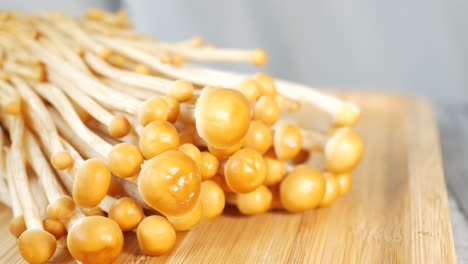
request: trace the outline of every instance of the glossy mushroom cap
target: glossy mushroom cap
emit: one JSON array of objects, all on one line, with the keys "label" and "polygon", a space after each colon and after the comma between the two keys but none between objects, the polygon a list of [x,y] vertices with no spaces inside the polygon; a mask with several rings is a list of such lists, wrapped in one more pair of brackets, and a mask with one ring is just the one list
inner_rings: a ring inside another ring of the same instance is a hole
[{"label": "glossy mushroom cap", "polygon": [[23,215],[19,216],[18,216],[11,219],[9,223],[9,232],[14,236],[17,238],[27,229],[26,226]]},{"label": "glossy mushroom cap", "polygon": [[185,102],[191,100],[194,94],[194,88],[192,84],[190,82],[182,80],[177,80],[170,86],[168,90],[167,95],[174,98],[180,102]]},{"label": "glossy mushroom cap", "polygon": [[338,174],[347,172],[352,171],[357,164],[358,164],[362,157],[364,149],[364,144],[362,138],[354,131],[350,128],[341,128],[334,133],[332,137],[328,140],[324,150],[326,161],[326,169],[331,172]]},{"label": "glossy mushroom cap", "polygon": [[187,155],[193,159],[199,168],[201,168],[202,158],[201,152],[200,151],[197,146],[193,145],[195,144],[186,143],[179,146],[178,151],[179,151]]},{"label": "glossy mushroom cap", "polygon": [[267,54],[263,49],[255,49],[252,54],[252,63],[257,66],[262,66],[266,64],[268,59]]},{"label": "glossy mushroom cap", "polygon": [[326,186],[325,180],[322,174],[317,170],[302,165],[298,166],[284,178],[280,185],[280,197],[282,206],[287,210],[291,212],[299,212],[311,209],[317,207],[320,203],[324,195]]},{"label": "glossy mushroom cap", "polygon": [[174,229],[167,219],[161,216],[157,215],[149,216],[142,220],[137,229],[137,237],[140,248],[143,253],[150,256],[158,256],[163,255],[170,251],[174,247],[176,240],[176,233]]},{"label": "glossy mushroom cap", "polygon": [[274,139],[274,148],[276,156],[279,160],[286,160],[294,158],[301,150],[302,146],[302,135],[300,130],[297,126],[283,123],[277,126],[275,130]]},{"label": "glossy mushroom cap", "polygon": [[100,216],[88,216],[77,221],[69,230],[67,238],[67,246],[73,258],[84,263],[95,264],[104,264],[114,262],[121,252],[123,248],[124,240],[122,232],[118,225],[112,220],[108,218]]},{"label": "glossy mushroom cap", "polygon": [[240,212],[246,215],[250,215],[259,214],[266,212],[271,208],[272,204],[272,193],[266,186],[262,185],[253,191],[249,193],[241,194],[237,194],[236,201],[236,205]]},{"label": "glossy mushroom cap", "polygon": [[68,151],[58,151],[54,153],[53,153],[50,158],[50,161],[53,167],[59,170],[63,170],[72,166],[73,166],[74,162],[73,158],[72,157]]},{"label": "glossy mushroom cap", "polygon": [[52,257],[55,252],[57,246],[55,237],[53,235],[42,229],[28,229],[22,233],[19,237],[17,241],[17,245],[20,253],[25,260],[30,263],[33,264],[45,263]]},{"label": "glossy mushroom cap", "polygon": [[325,188],[325,192],[319,205],[319,207],[327,207],[330,205],[339,197],[340,193],[339,185],[338,181],[334,175],[330,173],[324,173],[323,175],[325,179],[326,184]]},{"label": "glossy mushroom cap", "polygon": [[51,203],[47,206],[47,214],[49,218],[61,220],[70,218],[73,214],[76,207],[73,198],[67,195],[65,195],[58,199],[57,199]]},{"label": "glossy mushroom cap", "polygon": [[250,124],[250,109],[247,101],[243,95],[239,92],[234,90],[221,88],[210,88],[208,87],[203,89],[195,107],[196,129],[200,136],[210,145],[217,148],[222,149],[228,148],[240,143],[246,134]]},{"label": "glossy mushroom cap", "polygon": [[254,110],[254,114],[253,119],[255,120],[259,120],[263,121],[266,125],[270,126],[274,124],[278,120],[280,116],[281,110],[278,104],[273,96],[261,96],[257,102],[255,103]]},{"label": "glossy mushroom cap", "polygon": [[119,226],[123,232],[128,231],[135,229],[144,217],[144,213],[142,207],[133,199],[129,197],[122,197],[113,203],[108,213],[108,217],[116,222]]},{"label": "glossy mushroom cap", "polygon": [[166,151],[171,150],[176,150],[179,146],[179,135],[175,127],[170,123],[166,121],[153,121],[144,128],[139,140],[139,148],[145,159],[150,159]]},{"label": "glossy mushroom cap", "polygon": [[247,101],[251,103],[256,101],[261,95],[261,89],[260,84],[256,81],[252,79],[246,79],[239,84],[237,88],[238,88],[239,92],[243,94]]},{"label": "glossy mushroom cap", "polygon": [[138,117],[142,125],[145,126],[150,123],[157,120],[162,120],[164,121],[168,119],[169,114],[170,110],[168,105],[164,99],[158,96],[155,96],[148,99],[142,103],[138,112]]},{"label": "glossy mushroom cap", "polygon": [[141,166],[143,162],[143,157],[139,149],[135,145],[128,143],[120,143],[113,146],[108,156],[108,165],[111,172],[115,175],[119,177],[126,178],[131,177],[137,175],[140,170]]},{"label": "glossy mushroom cap", "polygon": [[219,161],[217,157],[209,152],[205,151],[201,152],[201,159],[200,170],[202,179],[205,180],[209,179],[216,175],[216,173],[218,170],[219,165]]},{"label": "glossy mushroom cap", "polygon": [[202,181],[202,184],[200,194],[200,202],[202,205],[202,219],[209,220],[207,219],[212,219],[222,214],[225,206],[225,194],[221,187],[214,181],[210,180]]},{"label": "glossy mushroom cap", "polygon": [[252,149],[245,148],[238,151],[228,159],[224,169],[225,180],[230,189],[237,193],[248,193],[253,191],[260,186],[264,182],[266,175],[266,164],[261,154]]},{"label": "glossy mushroom cap", "polygon": [[359,108],[352,104],[348,103],[349,104],[344,104],[336,114],[334,120],[334,125],[341,126],[352,126],[358,122],[360,118],[360,112]]},{"label": "glossy mushroom cap", "polygon": [[44,219],[43,222],[43,226],[44,230],[48,232],[54,236],[56,240],[58,240],[67,234],[67,230],[65,226],[60,220],[52,219],[48,218],[50,219]]},{"label": "glossy mushroom cap", "polygon": [[21,103],[17,102],[13,102],[4,106],[4,111],[9,114],[14,115],[19,115],[21,112]]},{"label": "glossy mushroom cap", "polygon": [[126,117],[122,115],[116,115],[111,121],[108,126],[108,131],[109,135],[116,138],[120,138],[125,136],[129,134],[130,133],[132,129],[131,125]]},{"label": "glossy mushroom cap", "polygon": [[169,96],[162,97],[162,98],[168,105],[169,109],[169,113],[167,119],[168,122],[173,123],[176,121],[179,115],[180,109],[180,105],[179,101],[174,98]]},{"label": "glossy mushroom cap", "polygon": [[277,95],[277,90],[276,85],[273,79],[268,75],[264,73],[258,73],[253,76],[253,79],[260,83],[261,87],[261,91],[262,95],[266,95],[275,96]]},{"label": "glossy mushroom cap", "polygon": [[265,179],[264,184],[268,186],[274,185],[279,183],[284,177],[286,175],[286,171],[287,167],[285,161],[281,161],[273,157],[271,157],[265,156],[264,158],[267,170],[266,178]]},{"label": "glossy mushroom cap", "polygon": [[111,172],[103,161],[98,159],[93,158],[85,161],[79,168],[75,176],[75,179],[73,187],[73,198],[78,206],[86,208],[93,208],[99,205],[99,204],[107,193],[111,180]]},{"label": "glossy mushroom cap", "polygon": [[167,151],[145,162],[139,175],[138,180],[138,190],[145,202],[154,209],[167,216],[181,216],[193,210],[198,201],[201,185],[200,171],[193,159],[179,151]]},{"label": "glossy mushroom cap", "polygon": [[167,218],[168,220],[176,231],[184,231],[192,229],[194,227],[201,221],[202,217],[202,212],[203,208],[202,203],[198,202],[194,209],[188,213],[182,216],[174,217],[169,217]]},{"label": "glossy mushroom cap", "polygon": [[227,158],[242,148],[243,144],[243,142],[239,142],[239,143],[234,145],[230,147],[224,148],[218,148],[214,146],[210,145],[207,146],[209,152],[219,159],[225,159]]},{"label": "glossy mushroom cap", "polygon": [[339,187],[339,191],[340,195],[344,195],[350,191],[352,186],[352,174],[350,173],[344,173],[336,175]]},{"label": "glossy mushroom cap", "polygon": [[268,126],[263,122],[259,120],[253,120],[250,124],[250,126],[246,136],[245,137],[243,143],[243,147],[253,149],[263,154],[266,153],[273,143],[273,134]]}]

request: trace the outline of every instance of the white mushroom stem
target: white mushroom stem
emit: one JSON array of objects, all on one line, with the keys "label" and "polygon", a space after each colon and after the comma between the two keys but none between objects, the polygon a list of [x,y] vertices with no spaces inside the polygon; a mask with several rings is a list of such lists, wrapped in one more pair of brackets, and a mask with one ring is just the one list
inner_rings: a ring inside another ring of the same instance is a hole
[{"label": "white mushroom stem", "polygon": [[151,97],[156,96],[164,96],[161,93],[146,89],[143,89],[139,87],[127,84],[125,84],[115,80],[107,78],[103,78],[102,80],[106,83],[107,83],[110,89],[114,89],[120,92],[121,93],[125,93],[130,95],[141,100],[145,100]]},{"label": "white mushroom stem", "polygon": [[303,140],[303,148],[309,150],[323,150],[327,142],[328,138],[324,135],[320,133],[314,131],[302,129],[301,128],[301,132]]},{"label": "white mushroom stem", "polygon": [[44,98],[50,102],[57,110],[73,131],[77,134],[97,153],[99,153],[99,158],[103,160],[107,160],[107,156],[111,150],[112,146],[103,140],[99,137],[86,126],[79,117],[72,105],[68,99],[63,93],[63,92],[56,87],[50,84],[37,84],[33,86],[38,93]]},{"label": "white mushroom stem", "polygon": [[143,39],[145,36],[132,30],[124,29],[117,27],[110,27],[104,23],[92,20],[86,19],[81,19],[80,23],[84,28],[87,31],[92,32],[96,32],[100,34],[107,35],[117,36],[119,37],[131,39]]},{"label": "white mushroom stem", "polygon": [[7,60],[3,63],[3,67],[6,72],[13,73],[18,75],[24,78],[33,80],[38,81],[43,81],[45,78],[46,74],[44,69],[42,65],[28,65],[22,64],[12,60]]},{"label": "white mushroom stem", "polygon": [[[9,186],[6,185],[7,170],[5,162],[6,157],[5,159],[6,154],[3,148],[3,137],[4,136],[0,135],[1,146],[0,151],[0,199],[3,203],[11,208],[12,206],[12,200],[10,195]],[[1,131],[0,134],[2,133]]]},{"label": "white mushroom stem", "polygon": [[13,212],[13,218],[15,218],[23,215],[23,210],[20,203],[19,198],[13,176],[14,172],[12,171],[10,159],[10,149],[5,149],[5,177],[7,184],[9,192],[11,204],[11,208]]},{"label": "white mushroom stem", "polygon": [[40,214],[41,219],[43,220],[43,219],[47,218],[47,213],[48,199],[42,186],[36,174],[32,173],[33,174],[28,175],[29,184],[32,196],[33,196]]},{"label": "white mushroom stem", "polygon": [[3,108],[7,110],[10,107],[16,104],[21,105],[21,100],[19,95],[17,91],[10,84],[3,80],[0,80],[0,100]]}]

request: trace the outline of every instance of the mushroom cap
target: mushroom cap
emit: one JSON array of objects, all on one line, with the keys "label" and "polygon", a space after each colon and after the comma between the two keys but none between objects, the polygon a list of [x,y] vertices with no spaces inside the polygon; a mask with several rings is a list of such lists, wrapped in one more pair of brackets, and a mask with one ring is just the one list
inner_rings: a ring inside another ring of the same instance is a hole
[{"label": "mushroom cap", "polygon": [[210,145],[217,148],[222,149],[228,148],[240,143],[246,134],[248,130],[251,118],[250,115],[250,109],[247,101],[243,95],[239,92],[231,89],[219,88],[207,88],[203,89],[202,93],[197,101],[195,109],[196,127],[197,131],[202,138]]},{"label": "mushroom cap", "polygon": [[325,192],[326,185],[324,177],[318,170],[302,165],[298,166],[286,176],[280,184],[280,197],[282,206],[287,210],[291,212],[299,212],[311,209],[316,207],[320,204]]},{"label": "mushroom cap", "polygon": [[53,219],[57,219],[61,220],[70,218],[73,214],[75,210],[76,207],[73,198],[67,195],[65,195],[50,203],[47,207],[47,214],[49,218]]},{"label": "mushroom cap", "polygon": [[17,238],[27,229],[26,226],[23,215],[21,215],[11,219],[9,223],[9,232],[14,236]]},{"label": "mushroom cap", "polygon": [[131,132],[132,128],[130,123],[126,117],[122,115],[116,115],[110,122],[108,126],[108,131],[109,135],[116,138],[120,138],[125,136],[129,134]]},{"label": "mushroom cap", "polygon": [[19,115],[21,112],[21,105],[20,101],[16,102],[17,101],[9,103],[4,106],[4,111],[9,114],[14,115]]},{"label": "mushroom cap", "polygon": [[104,212],[101,208],[97,206],[98,207],[88,208],[81,208],[81,212],[82,211],[84,215],[89,216],[106,216],[106,212]]},{"label": "mushroom cap", "polygon": [[135,229],[144,217],[144,213],[142,207],[133,199],[129,197],[122,197],[113,203],[108,213],[108,217],[116,222],[119,226],[123,232],[128,231]]},{"label": "mushroom cap", "polygon": [[115,175],[119,177],[126,178],[131,177],[137,175],[140,170],[141,166],[143,162],[143,157],[138,148],[134,145],[130,143],[120,143],[113,146],[108,156],[108,165],[111,172]]},{"label": "mushroom cap", "polygon": [[54,236],[56,240],[58,240],[67,234],[67,230],[64,224],[59,220],[55,219],[49,219],[51,218],[47,219],[44,219],[42,223],[43,223],[43,226],[44,230],[48,232]]},{"label": "mushroom cap", "polygon": [[274,150],[276,155],[279,160],[286,160],[294,158],[301,150],[302,146],[302,135],[300,130],[297,126],[283,123],[277,126],[275,130],[274,137]]},{"label": "mushroom cap", "polygon": [[254,149],[263,154],[266,153],[273,143],[273,134],[268,126],[263,122],[259,120],[253,120],[250,124],[248,132],[243,141],[243,147],[250,148]]},{"label": "mushroom cap", "polygon": [[261,154],[252,149],[245,148],[238,151],[228,159],[224,169],[225,180],[230,189],[237,193],[248,193],[253,191],[263,183],[266,177],[266,164]]},{"label": "mushroom cap", "polygon": [[197,146],[193,145],[195,144],[186,143],[179,146],[178,151],[179,151],[187,155],[193,159],[199,168],[201,168],[201,162],[202,156],[200,151]]},{"label": "mushroom cap", "polygon": [[193,84],[187,81],[183,80],[175,80],[169,87],[167,93],[167,95],[174,98],[180,102],[184,102],[188,101],[193,98],[194,93],[194,89]]},{"label": "mushroom cap", "polygon": [[94,264],[93,263],[99,264],[112,263],[120,254],[123,248],[124,240],[122,232],[118,225],[111,219],[101,216],[88,216],[77,221],[69,230],[67,238],[67,246],[73,258],[84,263]]},{"label": "mushroom cap", "polygon": [[282,161],[275,158],[274,157],[264,156],[265,164],[266,164],[267,172],[266,177],[264,183],[265,185],[269,186],[277,184],[283,179],[286,174],[287,167],[285,161]]},{"label": "mushroom cap", "polygon": [[276,85],[273,79],[268,75],[264,73],[258,73],[253,76],[253,79],[260,83],[261,87],[261,94],[263,95],[267,95],[276,96],[277,94],[277,90]]},{"label": "mushroom cap", "polygon": [[323,175],[325,179],[326,184],[325,188],[325,192],[320,203],[319,207],[327,207],[330,205],[339,197],[340,193],[339,185],[338,181],[334,175],[330,173],[324,173]]},{"label": "mushroom cap", "polygon": [[260,84],[256,81],[252,79],[248,79],[244,80],[239,84],[237,88],[241,94],[243,94],[247,101],[251,103],[256,101],[261,95],[261,89]]},{"label": "mushroom cap", "polygon": [[158,256],[163,255],[170,251],[174,247],[176,240],[176,233],[174,229],[167,219],[162,216],[157,215],[153,215],[147,217],[141,221],[137,229],[137,237],[140,248],[143,253],[150,256]]},{"label": "mushroom cap", "polygon": [[157,120],[161,120],[166,121],[169,115],[169,107],[166,101],[162,98],[158,96],[153,96],[142,103],[138,112],[138,117],[142,125],[145,126],[150,123]]},{"label": "mushroom cap", "polygon": [[270,126],[274,124],[278,120],[280,116],[281,110],[276,100],[275,101],[275,97],[266,95],[267,96],[261,96],[255,104],[254,109],[254,114],[253,119],[256,120],[262,120],[266,125]]},{"label": "mushroom cap", "polygon": [[205,180],[209,179],[216,175],[216,173],[218,170],[219,165],[219,161],[217,157],[211,153],[206,151],[202,151],[204,152],[201,152],[201,157],[200,170],[202,179]]},{"label": "mushroom cap", "polygon": [[362,157],[364,149],[364,144],[362,138],[354,131],[350,128],[342,128],[337,130],[327,142],[325,146],[324,152],[326,160],[326,169],[331,172],[338,174],[347,172],[351,171],[358,164]]},{"label": "mushroom cap", "polygon": [[168,105],[169,109],[169,113],[167,119],[168,122],[173,123],[176,121],[179,115],[180,109],[180,104],[178,100],[174,98],[169,96],[162,97]]},{"label": "mushroom cap", "polygon": [[214,181],[210,180],[207,180],[202,182],[200,194],[200,202],[202,205],[202,219],[209,220],[207,219],[212,219],[222,214],[225,206],[225,194],[221,187]]},{"label": "mushroom cap", "polygon": [[352,187],[352,174],[350,173],[344,173],[336,175],[339,187],[339,191],[340,195],[344,195],[349,192]]},{"label": "mushroom cap", "polygon": [[273,197],[271,192],[265,185],[261,185],[256,189],[250,193],[238,194],[236,196],[236,203],[237,207],[241,213],[248,215],[260,214],[265,212],[269,210],[272,205],[272,201]]},{"label": "mushroom cap", "polygon": [[50,157],[50,161],[53,167],[59,170],[63,170],[67,168],[69,168],[74,164],[74,160],[68,151],[63,150],[53,153]]},{"label": "mushroom cap", "polygon": [[208,151],[216,157],[220,159],[225,159],[227,158],[242,148],[243,144],[243,142],[239,142],[239,143],[234,145],[230,147],[224,148],[218,148],[214,146],[208,144],[207,149],[208,147]]},{"label": "mushroom cap", "polygon": [[19,237],[17,241],[17,245],[21,255],[28,262],[32,264],[38,263],[45,263],[52,257],[55,252],[57,244],[54,236],[46,231],[42,229],[28,229],[22,233]]},{"label": "mushroom cap", "polygon": [[167,216],[180,216],[192,211],[198,202],[201,185],[201,179],[199,169],[193,159],[179,151],[167,151],[145,162],[139,175],[138,180],[138,190],[145,202],[154,209]]},{"label": "mushroom cap", "polygon": [[93,158],[87,160],[78,168],[73,185],[73,198],[78,206],[86,208],[92,208],[98,206],[99,204],[107,193],[111,182],[111,172],[103,161],[98,159]]},{"label": "mushroom cap", "polygon": [[266,52],[262,49],[254,49],[252,55],[252,63],[257,66],[262,66],[266,64],[268,60],[268,57]]},{"label": "mushroom cap", "polygon": [[179,146],[179,135],[175,127],[170,123],[165,121],[157,120],[159,121],[154,121],[149,124],[145,126],[139,140],[139,148],[145,159],[150,159],[166,151],[171,150],[176,150]]},{"label": "mushroom cap", "polygon": [[196,226],[201,220],[202,218],[202,212],[203,208],[202,203],[198,202],[193,210],[192,210],[188,213],[182,216],[172,217],[167,217],[168,220],[176,231],[184,231],[189,230]]},{"label": "mushroom cap", "polygon": [[360,118],[360,112],[359,108],[355,105],[350,103],[346,103],[342,105],[342,106],[335,115],[334,118],[334,125],[339,126],[352,126],[358,122]]}]

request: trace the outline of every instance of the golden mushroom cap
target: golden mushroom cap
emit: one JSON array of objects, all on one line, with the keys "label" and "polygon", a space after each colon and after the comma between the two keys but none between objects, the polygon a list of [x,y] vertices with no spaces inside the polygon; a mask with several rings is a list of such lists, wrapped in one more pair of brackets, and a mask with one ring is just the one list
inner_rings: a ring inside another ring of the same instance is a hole
[{"label": "golden mushroom cap", "polygon": [[176,121],[179,115],[180,109],[180,104],[178,100],[174,98],[169,96],[162,97],[168,105],[169,109],[169,113],[167,119],[168,122],[173,123]]},{"label": "golden mushroom cap", "polygon": [[73,185],[73,198],[78,206],[86,208],[92,208],[98,206],[107,193],[111,180],[111,173],[106,164],[101,160],[93,158],[87,160],[78,168]]},{"label": "golden mushroom cap", "polygon": [[254,108],[253,119],[255,120],[259,120],[263,121],[266,125],[270,126],[274,124],[278,120],[280,116],[281,110],[277,102],[273,96],[261,96],[255,104]]},{"label": "golden mushroom cap", "polygon": [[126,178],[131,177],[137,175],[140,170],[141,166],[143,162],[143,157],[138,148],[134,145],[130,143],[120,143],[113,146],[108,156],[108,165],[111,172],[115,175],[119,177]]},{"label": "golden mushroom cap", "polygon": [[43,222],[43,226],[44,230],[48,232],[54,236],[56,240],[58,240],[67,234],[67,230],[64,224],[59,220],[55,219],[49,219],[51,218],[48,219],[44,219]]},{"label": "golden mushroom cap", "polygon": [[167,151],[145,162],[139,175],[138,180],[138,190],[145,202],[154,209],[167,216],[181,216],[191,211],[196,205],[199,199],[199,195],[201,186],[201,179],[199,169],[194,161],[187,155],[179,151]]},{"label": "golden mushroom cap", "polygon": [[246,134],[248,130],[251,118],[249,104],[243,95],[239,92],[231,89],[217,88],[204,88],[196,104],[195,111],[197,133],[211,146],[221,149],[228,148],[240,143]]},{"label": "golden mushroom cap", "polygon": [[252,55],[252,63],[257,66],[262,66],[266,64],[268,59],[267,53],[262,49],[254,49]]},{"label": "golden mushroom cap", "polygon": [[324,152],[326,160],[326,169],[331,172],[338,174],[348,172],[353,170],[357,165],[361,159],[363,154],[364,148],[364,144],[362,138],[354,131],[350,128],[341,128],[334,133],[332,137],[328,140],[325,146]]},{"label": "golden mushroom cap", "polygon": [[72,226],[69,230],[67,238],[67,246],[73,258],[84,263],[94,264],[92,263],[100,264],[111,263],[115,261],[120,254],[123,248],[124,240],[122,232],[118,225],[111,219],[101,216],[89,216],[81,219]]},{"label": "golden mushroom cap", "polygon": [[38,263],[45,263],[52,257],[55,252],[57,244],[54,236],[46,231],[42,229],[28,229],[21,234],[18,238],[17,243],[18,248],[21,255],[26,261],[32,264]]},{"label": "golden mushroom cap", "polygon": [[328,173],[324,173],[323,175],[325,179],[326,184],[325,188],[325,192],[319,205],[319,207],[326,207],[330,205],[339,197],[340,193],[340,187],[337,179],[334,174]]},{"label": "golden mushroom cap", "polygon": [[237,207],[242,214],[249,215],[260,214],[266,212],[270,209],[272,205],[272,201],[273,197],[271,192],[265,185],[260,185],[258,188],[251,192],[242,194],[236,194],[236,203]]},{"label": "golden mushroom cap", "polygon": [[122,115],[116,115],[110,122],[108,126],[108,131],[109,135],[116,138],[120,138],[125,136],[129,134],[131,132],[132,128],[130,123],[126,117]]},{"label": "golden mushroom cap", "polygon": [[273,157],[265,156],[264,158],[267,170],[266,178],[265,179],[264,184],[268,186],[274,185],[279,183],[284,177],[286,174],[287,169],[286,162],[284,161],[279,160]]},{"label": "golden mushroom cap", "polygon": [[220,159],[225,159],[227,158],[242,148],[243,144],[243,142],[239,142],[239,143],[234,145],[230,147],[224,148],[219,148],[208,144],[207,149],[208,147],[208,151],[216,157]]},{"label": "golden mushroom cap", "polygon": [[178,151],[179,151],[187,155],[193,159],[199,168],[201,168],[202,160],[202,156],[200,151],[197,146],[193,145],[195,144],[186,143],[179,146]]},{"label": "golden mushroom cap", "polygon": [[22,107],[20,102],[11,102],[4,106],[4,111],[9,114],[14,115],[19,115],[21,113]]},{"label": "golden mushroom cap", "polygon": [[75,210],[76,207],[73,198],[67,195],[65,195],[50,203],[47,207],[47,214],[49,218],[61,220],[70,218],[73,214]]},{"label": "golden mushroom cap", "polygon": [[240,93],[242,93],[247,100],[247,101],[251,103],[256,101],[261,95],[261,92],[262,88],[261,88],[259,83],[256,81],[252,79],[246,79],[239,84],[237,88],[238,89]]},{"label": "golden mushroom cap", "polygon": [[276,96],[277,94],[277,90],[276,85],[273,79],[268,75],[264,73],[258,73],[253,76],[253,79],[260,83],[261,87],[261,94],[264,95]]},{"label": "golden mushroom cap", "polygon": [[273,134],[268,126],[263,122],[259,120],[253,120],[250,124],[247,134],[244,139],[243,143],[243,147],[250,148],[254,149],[263,154],[266,153],[273,143]]},{"label": "golden mushroom cap", "polygon": [[23,215],[19,216],[18,216],[11,219],[9,223],[9,232],[14,236],[17,238],[27,229],[26,226]]},{"label": "golden mushroom cap", "polygon": [[159,121],[154,121],[149,124],[145,126],[139,140],[139,148],[145,159],[150,159],[166,151],[171,150],[176,150],[179,146],[179,135],[175,127],[170,123],[165,121],[157,120]]},{"label": "golden mushroom cap", "polygon": [[291,212],[299,212],[311,209],[316,207],[320,204],[325,192],[325,180],[322,174],[317,170],[302,165],[298,166],[286,176],[280,184],[280,197],[282,206],[287,210]]},{"label": "golden mushroom cap", "polygon": [[205,180],[209,179],[216,175],[219,165],[219,161],[217,157],[211,153],[206,151],[202,151],[204,152],[201,152],[201,159],[200,170],[202,179]]},{"label": "golden mushroom cap", "polygon": [[72,157],[68,151],[62,150],[60,151],[58,151],[52,154],[50,158],[50,161],[53,167],[59,170],[63,170],[72,166],[73,166],[74,162],[73,158]]},{"label": "golden mushroom cap", "polygon": [[81,212],[82,211],[84,215],[89,216],[106,216],[106,212],[104,212],[101,208],[97,206],[98,207],[88,208],[81,208]]},{"label": "golden mushroom cap", "polygon": [[174,247],[176,240],[176,233],[174,229],[167,219],[161,216],[157,215],[149,216],[142,220],[137,229],[137,237],[140,248],[143,253],[150,256],[158,256],[163,255],[170,251]]},{"label": "golden mushroom cap", "polygon": [[349,192],[352,186],[352,174],[350,173],[344,173],[336,175],[339,187],[339,191],[340,195],[344,195]]},{"label": "golden mushroom cap", "polygon": [[283,123],[277,126],[275,130],[274,137],[274,150],[276,155],[279,160],[286,160],[294,158],[301,150],[302,146],[302,135],[300,130],[297,126]]},{"label": "golden mushroom cap", "polygon": [[133,199],[129,197],[122,197],[113,203],[108,213],[108,218],[112,219],[118,224],[122,231],[129,231],[135,229],[144,217],[144,213],[142,207]]},{"label": "golden mushroom cap", "polygon": [[192,229],[194,227],[201,221],[202,217],[202,212],[203,208],[202,203],[198,202],[193,210],[192,210],[188,213],[182,216],[172,217],[167,217],[168,220],[174,228],[174,230],[179,231],[184,231]]},{"label": "golden mushroom cap", "polygon": [[341,126],[352,126],[358,122],[360,118],[360,112],[359,108],[355,106],[356,105],[349,103],[347,103],[342,105],[342,106],[339,110],[335,115],[334,120],[334,125]]},{"label": "golden mushroom cap", "polygon": [[263,183],[266,177],[266,164],[261,154],[252,149],[245,148],[238,151],[228,159],[224,169],[225,180],[230,189],[237,193],[248,193],[253,191]]},{"label": "golden mushroom cap", "polygon": [[191,100],[194,94],[194,89],[193,84],[187,81],[183,80],[177,80],[170,86],[168,90],[167,95],[174,98],[180,102],[185,102]]},{"label": "golden mushroom cap", "polygon": [[166,101],[162,98],[158,96],[153,96],[142,103],[138,112],[138,117],[142,125],[145,126],[150,123],[157,120],[163,120],[163,121],[167,120],[170,112],[169,106]]},{"label": "golden mushroom cap", "polygon": [[210,180],[207,180],[202,182],[200,194],[200,202],[202,205],[202,219],[212,219],[222,214],[225,206],[225,194],[221,187],[214,181]]}]

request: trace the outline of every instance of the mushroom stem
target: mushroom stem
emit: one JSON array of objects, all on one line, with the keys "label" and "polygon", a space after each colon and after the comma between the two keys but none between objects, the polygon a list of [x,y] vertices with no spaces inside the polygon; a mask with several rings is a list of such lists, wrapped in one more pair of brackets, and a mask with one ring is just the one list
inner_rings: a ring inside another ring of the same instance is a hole
[{"label": "mushroom stem", "polygon": [[0,101],[5,112],[9,114],[18,115],[21,111],[21,99],[17,91],[10,84],[3,80],[0,80]]},{"label": "mushroom stem", "polygon": [[0,132],[0,200],[6,205],[10,207],[12,207],[12,202],[10,194],[9,188],[6,183],[6,174],[5,153],[3,143],[3,136],[1,130]]},{"label": "mushroom stem", "polygon": [[4,163],[5,161],[5,177],[7,184],[11,202],[11,208],[13,212],[13,218],[21,217],[23,216],[23,212],[19,199],[14,181],[14,177],[11,166],[10,157],[9,159],[10,153],[10,149],[6,148],[4,150],[5,158]]}]

